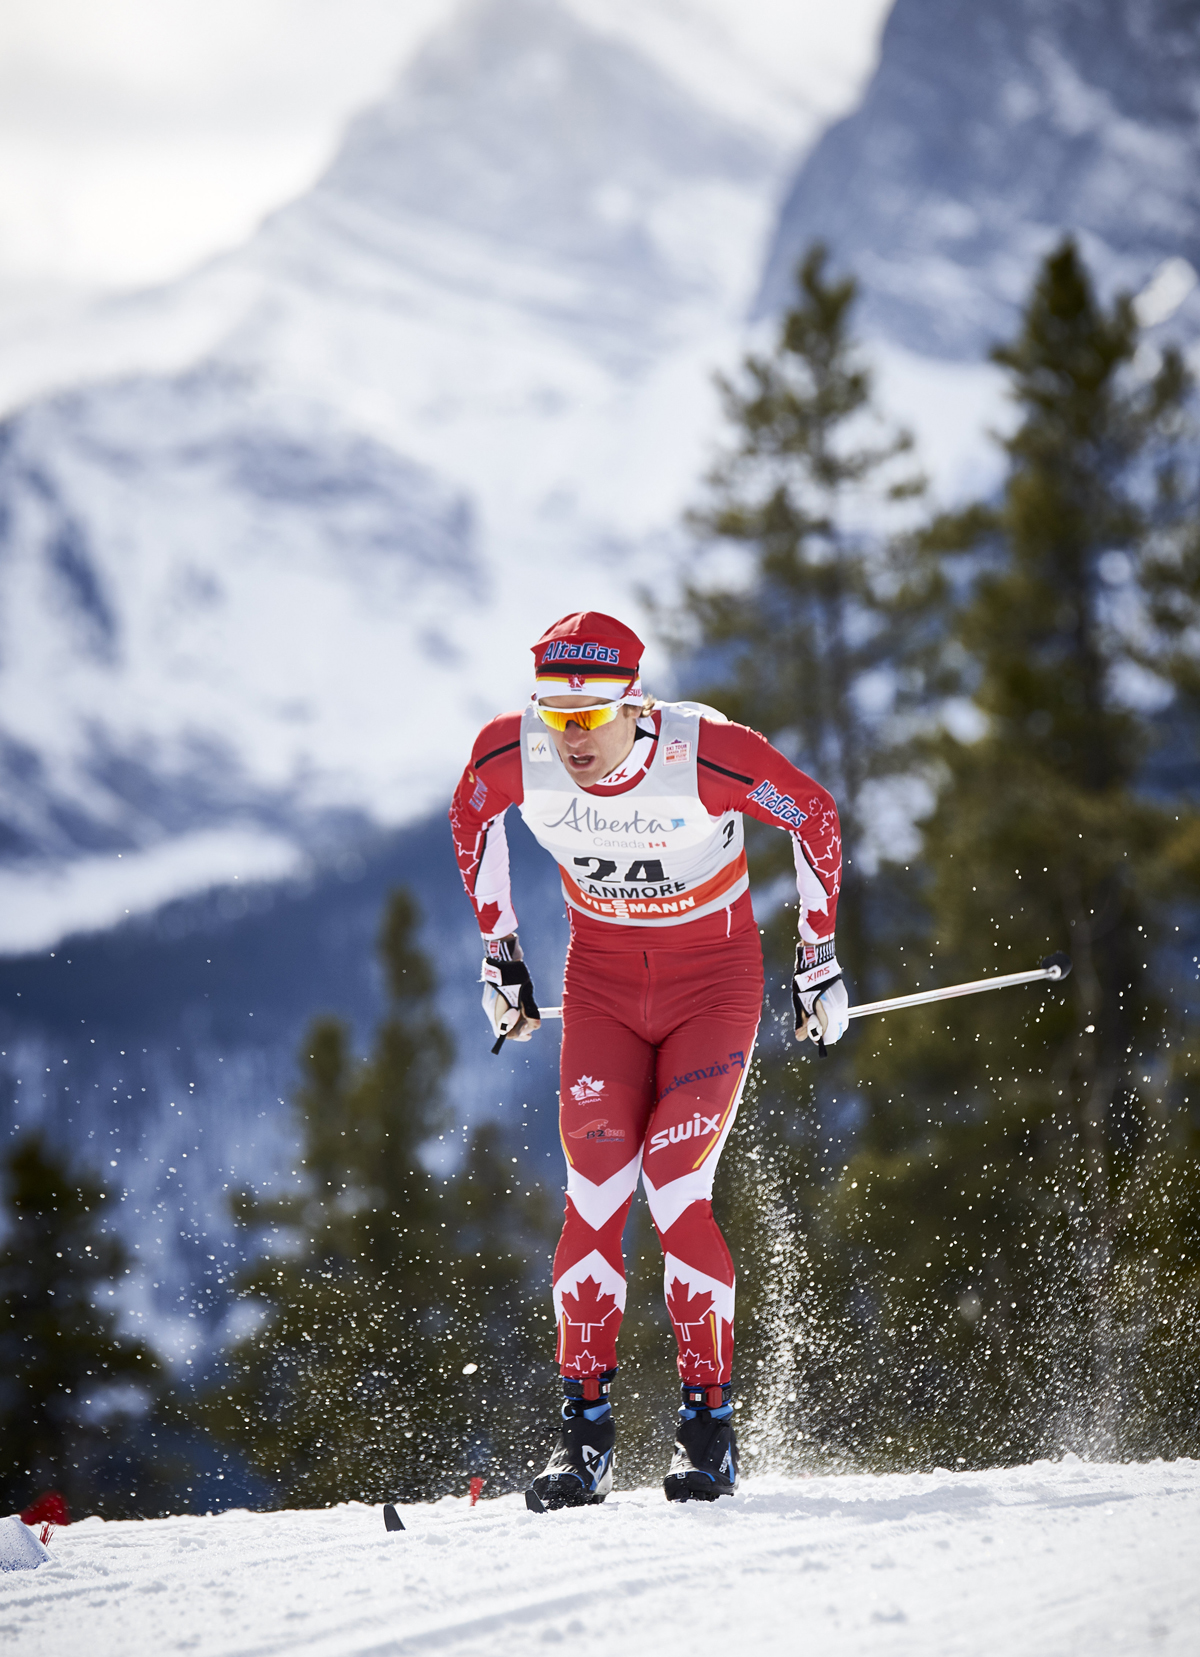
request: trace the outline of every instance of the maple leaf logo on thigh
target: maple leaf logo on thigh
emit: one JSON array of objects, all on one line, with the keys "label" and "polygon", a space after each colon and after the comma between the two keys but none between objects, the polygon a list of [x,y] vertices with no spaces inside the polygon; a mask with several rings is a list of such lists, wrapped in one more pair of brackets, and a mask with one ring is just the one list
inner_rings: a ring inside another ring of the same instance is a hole
[{"label": "maple leaf logo on thigh", "polygon": [[571,1087],[569,1091],[577,1104],[593,1104],[601,1100],[605,1086],[605,1082],[585,1075],[580,1077],[579,1082]]},{"label": "maple leaf logo on thigh", "polygon": [[585,1347],[591,1342],[594,1330],[600,1329],[619,1311],[614,1295],[602,1291],[595,1278],[589,1277],[578,1284],[575,1293],[566,1290],[562,1296],[564,1318],[568,1325],[582,1331],[580,1338]]},{"label": "maple leaf logo on thigh", "polygon": [[713,1295],[705,1290],[695,1294],[678,1278],[674,1278],[667,1297],[668,1312],[672,1322],[678,1330],[682,1341],[689,1342],[692,1338],[692,1330],[702,1328],[708,1323],[713,1309]]}]

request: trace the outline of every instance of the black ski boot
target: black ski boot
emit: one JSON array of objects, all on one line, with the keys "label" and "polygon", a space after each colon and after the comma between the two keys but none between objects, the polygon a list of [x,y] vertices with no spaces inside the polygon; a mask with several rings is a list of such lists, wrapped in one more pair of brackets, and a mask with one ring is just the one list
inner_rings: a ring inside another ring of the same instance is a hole
[{"label": "black ski boot", "polygon": [[615,1426],[608,1394],[616,1369],[585,1380],[563,1377],[562,1424],[557,1442],[544,1472],[533,1480],[526,1492],[526,1506],[534,1512],[602,1503],[612,1487]]},{"label": "black ski boot", "polygon": [[701,1500],[714,1501],[723,1495],[733,1495],[738,1475],[738,1449],[732,1420],[731,1385],[695,1386],[683,1382],[673,1461],[663,1484],[667,1499],[673,1501]]}]

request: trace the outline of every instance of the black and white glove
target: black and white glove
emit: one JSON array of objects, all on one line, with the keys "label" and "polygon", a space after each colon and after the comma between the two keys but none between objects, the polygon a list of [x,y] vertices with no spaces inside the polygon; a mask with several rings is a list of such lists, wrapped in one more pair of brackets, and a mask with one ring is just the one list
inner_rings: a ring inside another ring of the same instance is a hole
[{"label": "black and white glove", "polygon": [[803,940],[797,944],[792,996],[795,1015],[796,1040],[812,1039],[823,1057],[827,1046],[841,1039],[849,1025],[847,992],[836,957],[834,942],[832,938],[814,945]]},{"label": "black and white glove", "polygon": [[511,938],[489,942],[489,955],[484,959],[481,977],[484,985],[482,1005],[497,1038],[491,1052],[498,1054],[506,1039],[526,1042],[540,1026],[541,1016],[535,1000],[531,976],[524,962],[519,942],[514,934]]}]

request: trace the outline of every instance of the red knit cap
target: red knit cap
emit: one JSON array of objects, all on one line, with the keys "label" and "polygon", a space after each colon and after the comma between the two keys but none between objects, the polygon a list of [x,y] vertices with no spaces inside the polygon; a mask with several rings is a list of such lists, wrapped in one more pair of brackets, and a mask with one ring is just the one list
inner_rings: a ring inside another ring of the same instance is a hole
[{"label": "red knit cap", "polygon": [[532,648],[535,660],[536,689],[533,696],[587,695],[598,701],[624,699],[643,700],[638,674],[644,644],[632,630],[614,618],[598,612],[578,612],[565,616],[550,627]]}]

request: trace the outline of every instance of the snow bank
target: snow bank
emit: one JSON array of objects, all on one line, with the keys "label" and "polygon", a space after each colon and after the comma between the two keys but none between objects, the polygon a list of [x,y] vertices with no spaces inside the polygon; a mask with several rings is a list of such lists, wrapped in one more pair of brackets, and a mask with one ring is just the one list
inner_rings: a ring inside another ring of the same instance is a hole
[{"label": "snow bank", "polygon": [[48,1552],[33,1531],[26,1526],[18,1516],[0,1518],[0,1573],[34,1570],[49,1558]]},{"label": "snow bank", "polygon": [[618,1492],[602,1508],[535,1517],[515,1495],[469,1507],[464,1497],[403,1509],[405,1532],[387,1534],[379,1510],[353,1505],[330,1510],[107,1524],[92,1518],[54,1537],[51,1569],[0,1582],[0,1630],[20,1649],[56,1654],[266,1653],[303,1652],[310,1657],[398,1657],[411,1652],[517,1654],[564,1642],[580,1653],[693,1655],[696,1650],[822,1654],[968,1654],[972,1657],[1117,1652],[1193,1653],[1200,1620],[1200,1576],[1194,1566],[1200,1528],[1200,1462],[1088,1466],[1072,1459],[986,1473],[757,1479],[717,1507],[667,1505],[659,1491]]}]

